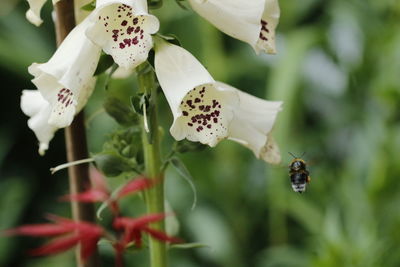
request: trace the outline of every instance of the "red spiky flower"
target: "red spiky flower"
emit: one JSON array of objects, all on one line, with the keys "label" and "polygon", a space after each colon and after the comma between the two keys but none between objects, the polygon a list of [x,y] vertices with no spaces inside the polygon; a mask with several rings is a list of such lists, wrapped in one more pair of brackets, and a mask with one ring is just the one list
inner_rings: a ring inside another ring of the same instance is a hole
[{"label": "red spiky flower", "polygon": [[164,242],[177,243],[182,241],[178,238],[168,236],[167,234],[163,232],[149,227],[149,224],[159,221],[165,218],[167,215],[163,213],[157,213],[155,214],[150,214],[142,216],[137,218],[121,217],[116,218],[113,223],[113,227],[117,230],[121,230],[124,231],[121,241],[124,247],[134,242],[137,247],[140,247],[142,243],[142,233],[144,232],[156,239]]},{"label": "red spiky flower", "polygon": [[21,226],[17,228],[8,230],[4,233],[8,235],[19,235],[32,236],[51,237],[55,236],[56,238],[44,245],[29,252],[32,255],[37,256],[55,254],[65,251],[79,244],[81,245],[81,256],[83,260],[88,259],[95,251],[97,244],[103,233],[103,229],[101,227],[91,223],[80,221],[82,222],[76,222],[72,220],[52,215],[49,215],[49,219],[55,223],[27,225]]}]

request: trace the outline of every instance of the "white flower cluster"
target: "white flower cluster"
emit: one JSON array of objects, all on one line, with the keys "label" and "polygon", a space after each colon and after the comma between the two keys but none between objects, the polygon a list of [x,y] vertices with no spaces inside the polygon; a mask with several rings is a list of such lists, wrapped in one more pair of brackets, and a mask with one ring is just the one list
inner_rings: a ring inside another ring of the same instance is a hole
[{"label": "white flower cluster", "polygon": [[[115,62],[123,69],[131,70],[147,60],[148,54],[152,48],[155,52],[155,73],[175,118],[169,132],[177,140],[185,139],[214,146],[223,139],[233,140],[251,149],[257,157],[271,163],[277,163],[281,160],[279,150],[270,133],[282,103],[277,101],[268,101],[255,97],[214,79],[195,57],[182,47],[171,44],[160,38],[152,38],[159,28],[159,20],[149,13],[146,0],[97,0],[95,10],[72,30],[48,62],[41,64],[33,63],[28,70],[35,77],[32,81],[38,90],[25,90],[22,95],[21,106],[24,113],[29,116],[28,125],[35,133],[39,141],[39,153],[43,155],[56,130],[70,125],[74,117],[85,105],[93,90],[95,81],[94,74],[99,61],[101,51],[112,56]],[[188,0],[194,11],[225,33],[251,45],[256,52],[275,53],[275,31],[279,18],[278,0]],[[29,21],[38,26],[42,23],[39,12],[46,0],[28,0],[30,7],[26,14]]]}]

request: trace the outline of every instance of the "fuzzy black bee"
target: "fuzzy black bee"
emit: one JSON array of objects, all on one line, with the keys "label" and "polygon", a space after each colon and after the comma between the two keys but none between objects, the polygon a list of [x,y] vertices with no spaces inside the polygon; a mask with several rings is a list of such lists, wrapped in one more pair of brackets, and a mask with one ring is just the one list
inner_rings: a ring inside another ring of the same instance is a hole
[{"label": "fuzzy black bee", "polygon": [[308,170],[306,168],[306,162],[302,159],[301,158],[304,154],[300,157],[295,157],[292,153],[288,153],[294,157],[289,166],[289,175],[291,180],[291,184],[294,191],[297,192],[301,193],[305,191],[306,189],[306,185],[311,181]]}]

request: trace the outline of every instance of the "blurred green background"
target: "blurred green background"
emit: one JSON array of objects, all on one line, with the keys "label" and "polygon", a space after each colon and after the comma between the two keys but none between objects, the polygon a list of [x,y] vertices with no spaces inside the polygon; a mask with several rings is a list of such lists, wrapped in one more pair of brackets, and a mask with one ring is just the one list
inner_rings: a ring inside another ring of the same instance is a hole
[{"label": "blurred green background", "polygon": [[[171,267],[229,267],[378,266],[400,266],[400,166],[398,157],[400,149],[400,2],[395,0],[306,0],[302,1],[280,0],[281,18],[277,31],[278,54],[256,56],[250,47],[221,33],[193,12],[182,10],[172,1],[165,1],[162,9],[153,11],[161,21],[161,33],[177,35],[184,47],[190,51],[205,65],[216,80],[221,80],[259,97],[284,101],[284,109],[279,115],[274,132],[282,153],[284,167],[270,166],[256,159],[250,151],[233,142],[223,141],[215,148],[181,156],[194,178],[198,193],[198,206],[191,212],[193,196],[189,186],[172,168],[167,171],[167,199],[176,212],[180,227],[178,235],[187,241],[205,243],[210,247],[187,250],[170,250]],[[57,197],[68,192],[66,171],[51,175],[48,169],[66,161],[62,130],[58,132],[45,157],[38,156],[36,138],[26,125],[27,117],[20,111],[19,100],[22,89],[33,88],[26,68],[33,62],[45,62],[56,48],[49,2],[43,11],[44,24],[38,28],[28,23],[24,15],[28,5],[25,1],[3,0],[0,4],[0,79],[2,83],[0,113],[0,230],[23,224],[43,222],[43,215],[49,212],[69,217],[69,204],[56,201]],[[41,244],[42,240],[16,237],[10,238],[1,237],[0,242],[0,266],[25,267],[53,266],[62,267],[74,266],[72,252],[46,258],[29,258],[24,251]],[[90,152],[100,151],[109,131],[116,128],[116,123],[102,111],[102,101],[106,91],[99,85],[86,110]],[[292,160],[288,153],[302,154],[309,163],[312,180],[305,194],[296,194],[291,189],[286,166]],[[162,119],[165,128],[164,153],[172,140],[167,131],[172,120],[165,99],[160,96]],[[109,90],[122,97],[131,89],[134,78],[111,81]],[[127,266],[147,266],[145,252],[126,255]],[[104,266],[113,266],[113,253],[108,247],[101,247]],[[134,205],[127,201],[123,206],[132,212]]]}]

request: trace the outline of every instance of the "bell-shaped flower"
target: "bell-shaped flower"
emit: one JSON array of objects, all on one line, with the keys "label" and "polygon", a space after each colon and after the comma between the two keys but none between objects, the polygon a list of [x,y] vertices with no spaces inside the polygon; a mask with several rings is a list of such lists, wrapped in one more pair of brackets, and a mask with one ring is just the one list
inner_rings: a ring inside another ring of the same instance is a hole
[{"label": "bell-shaped flower", "polygon": [[46,101],[50,102],[51,112],[48,121],[49,124],[57,127],[62,128],[70,125],[74,116],[77,112],[86,102],[88,98],[92,93],[94,80],[93,75],[95,71],[100,57],[101,49],[86,37],[85,32],[89,24],[89,19],[86,19],[71,31],[48,62],[41,64],[34,63],[27,69],[35,77],[32,81],[36,86]]},{"label": "bell-shaped flower", "polygon": [[146,0],[97,0],[96,4],[96,8],[90,16],[91,20],[91,24],[86,33],[89,38],[95,43],[103,48],[104,52],[112,56],[115,62],[121,67],[128,69],[133,69],[147,59],[149,52],[153,45],[152,36],[150,35],[157,32],[159,28],[159,21],[155,16],[148,14],[147,4]]},{"label": "bell-shaped flower", "polygon": [[[41,10],[43,6],[46,2],[48,0],[27,0],[28,3],[30,8],[28,10],[26,13],[26,16],[27,20],[36,26],[40,26],[41,25],[43,21],[40,16]],[[53,0],[53,5],[56,4],[56,3],[61,0]]]},{"label": "bell-shaped flower", "polygon": [[217,28],[228,35],[245,42],[251,45],[258,54],[261,51],[272,54],[276,53],[275,46],[275,29],[279,21],[280,13],[278,0],[193,0],[189,0],[192,7],[197,13],[212,24]]},{"label": "bell-shaped flower", "polygon": [[158,80],[165,95],[173,114],[174,120],[170,130],[172,136],[177,140],[187,139],[193,141],[214,146],[221,140],[227,137],[229,132],[228,127],[234,115],[234,111],[239,102],[239,98],[236,91],[229,88],[220,86],[194,56],[184,49],[178,46],[170,44],[161,40],[156,43],[155,50],[155,69]]},{"label": "bell-shaped flower", "polygon": [[281,102],[275,101],[266,101],[250,95],[226,84],[215,81],[195,57],[183,48],[160,40],[155,45],[155,67],[156,75],[174,116],[174,120],[170,130],[172,136],[179,141],[185,138],[191,141],[195,141],[214,146],[222,139],[229,138],[251,149],[257,157],[271,163],[276,163],[280,161],[279,152],[269,135],[281,106]]},{"label": "bell-shaped flower", "polygon": [[[48,148],[50,142],[54,136],[55,133],[60,127],[49,124],[49,120],[53,113],[53,109],[51,105],[48,101],[44,99],[41,93],[37,90],[23,90],[20,103],[21,109],[24,113],[26,115],[30,117],[28,121],[28,126],[35,134],[39,142],[39,154],[43,156]],[[77,102],[77,108],[75,113],[77,113],[83,108],[86,103],[89,96],[92,92],[94,88],[94,80],[92,80],[87,86],[86,88],[82,88],[83,93],[79,95]]]}]

